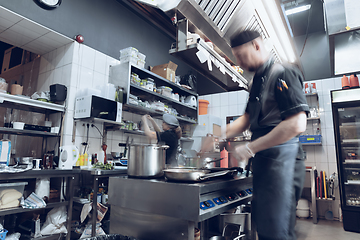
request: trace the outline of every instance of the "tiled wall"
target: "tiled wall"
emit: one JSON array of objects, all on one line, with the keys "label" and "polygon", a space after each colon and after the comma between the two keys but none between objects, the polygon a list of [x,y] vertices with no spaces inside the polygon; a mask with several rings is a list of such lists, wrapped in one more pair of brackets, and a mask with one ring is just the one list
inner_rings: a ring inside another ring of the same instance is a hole
[{"label": "tiled wall", "polygon": [[[62,145],[68,145],[73,144],[72,140],[74,124],[74,108],[75,98],[78,91],[84,88],[91,87],[95,88],[108,82],[109,74],[109,66],[119,64],[118,60],[108,56],[85,45],[74,42],[74,43],[66,45],[47,54],[41,57],[39,76],[37,89],[40,91],[48,91],[51,84],[57,83],[66,85],[68,89],[68,94],[66,102],[67,109],[64,119],[64,125]],[[103,128],[102,123],[94,123],[98,130],[90,125],[88,143],[89,143],[87,153],[92,154],[101,151]],[[127,135],[120,131],[108,131],[106,143],[108,145],[107,152],[118,151],[124,151],[117,144],[126,141]],[[75,131],[75,144],[83,153],[84,147],[80,144],[87,141],[87,131],[86,122],[77,121]],[[139,122],[142,116],[133,113],[123,112],[123,119]],[[136,135],[129,135],[130,139],[134,139],[134,143],[149,143],[147,137]],[[52,116],[53,126],[59,126],[59,115]]]},{"label": "tiled wall", "polygon": [[226,116],[234,116],[243,115],[246,105],[248,97],[248,91],[237,91],[235,92],[228,92],[216,94],[207,95],[203,95],[199,97],[199,99],[209,100],[208,110],[208,114],[222,118],[222,126],[225,126],[226,122]]},{"label": "tiled wall", "polygon": [[[310,81],[316,83],[318,92],[318,101],[316,97],[307,97],[307,100],[310,107],[319,104],[320,122],[320,126],[322,137],[322,146],[303,146],[307,156],[306,163],[307,166],[316,166],[318,170],[326,171],[328,173],[337,172],[335,147],[331,103],[330,94],[330,90],[341,89],[341,78],[333,78],[329,79]],[[209,95],[205,95],[198,97],[209,101],[208,114],[223,118],[223,125],[225,125],[226,120],[226,116],[242,115],[245,109],[248,96],[247,91],[240,91],[236,92],[229,92]],[[313,123],[319,123],[314,120],[308,122],[306,133],[313,134]]]}]

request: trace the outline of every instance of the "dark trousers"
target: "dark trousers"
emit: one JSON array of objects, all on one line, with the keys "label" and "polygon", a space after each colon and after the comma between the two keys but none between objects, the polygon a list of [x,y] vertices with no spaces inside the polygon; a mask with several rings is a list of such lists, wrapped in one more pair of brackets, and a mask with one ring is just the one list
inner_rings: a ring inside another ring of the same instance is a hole
[{"label": "dark trousers", "polygon": [[298,149],[298,143],[294,140],[290,140],[289,142],[257,153],[253,161],[253,180],[254,184],[253,207],[253,215],[258,234],[260,240],[295,240],[296,236],[294,230],[296,219],[296,204],[301,195],[305,174],[305,166],[303,160],[296,160]]}]

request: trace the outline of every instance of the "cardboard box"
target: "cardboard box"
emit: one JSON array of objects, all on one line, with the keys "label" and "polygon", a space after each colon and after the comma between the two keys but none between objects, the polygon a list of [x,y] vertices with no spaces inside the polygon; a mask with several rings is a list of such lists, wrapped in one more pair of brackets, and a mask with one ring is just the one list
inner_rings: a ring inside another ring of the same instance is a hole
[{"label": "cardboard box", "polygon": [[175,74],[177,67],[178,66],[174,63],[170,61],[168,61],[170,62],[165,64],[159,65],[152,67],[151,71],[156,74],[173,82],[175,82]]}]

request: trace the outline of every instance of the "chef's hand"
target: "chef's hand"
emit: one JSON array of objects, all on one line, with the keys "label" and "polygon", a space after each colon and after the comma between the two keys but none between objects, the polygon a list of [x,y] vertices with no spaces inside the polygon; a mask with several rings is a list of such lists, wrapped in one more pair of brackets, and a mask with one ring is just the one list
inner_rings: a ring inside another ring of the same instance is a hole
[{"label": "chef's hand", "polygon": [[235,149],[235,157],[240,161],[246,161],[246,162],[252,157],[254,157],[254,153],[253,152],[249,147],[248,145],[250,143],[246,143],[248,144],[238,146]]}]

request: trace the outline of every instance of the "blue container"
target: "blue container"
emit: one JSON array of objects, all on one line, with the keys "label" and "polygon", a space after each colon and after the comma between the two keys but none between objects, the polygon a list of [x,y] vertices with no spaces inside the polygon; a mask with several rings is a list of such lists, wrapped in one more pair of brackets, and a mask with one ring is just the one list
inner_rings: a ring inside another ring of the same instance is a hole
[{"label": "blue container", "polygon": [[302,143],[321,143],[321,135],[303,135],[299,137],[299,141]]}]

